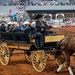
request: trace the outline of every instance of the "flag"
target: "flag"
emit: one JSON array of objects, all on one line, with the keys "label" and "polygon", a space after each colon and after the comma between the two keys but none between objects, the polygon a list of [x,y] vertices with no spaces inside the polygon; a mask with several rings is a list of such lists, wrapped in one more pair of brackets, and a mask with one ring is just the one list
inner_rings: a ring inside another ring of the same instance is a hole
[{"label": "flag", "polygon": [[72,25],[72,21],[70,19],[69,21],[65,21],[65,26],[71,26]]},{"label": "flag", "polygon": [[56,23],[53,21],[48,21],[47,24],[50,26],[52,26]]}]

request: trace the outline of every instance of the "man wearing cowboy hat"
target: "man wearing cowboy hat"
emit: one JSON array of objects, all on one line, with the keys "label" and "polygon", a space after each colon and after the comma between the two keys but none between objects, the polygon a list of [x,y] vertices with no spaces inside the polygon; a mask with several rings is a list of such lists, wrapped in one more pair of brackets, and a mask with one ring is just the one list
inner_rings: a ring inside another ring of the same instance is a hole
[{"label": "man wearing cowboy hat", "polygon": [[36,21],[36,27],[37,31],[41,32],[42,34],[44,27],[45,29],[45,24],[42,20],[43,15],[39,14],[35,17]]},{"label": "man wearing cowboy hat", "polygon": [[43,15],[39,14],[35,17],[36,21],[36,31],[37,31],[36,35],[39,36],[38,41],[38,45],[42,45],[44,42],[44,41],[43,38],[44,40],[43,36],[45,32],[45,28],[46,28],[45,22],[42,21],[42,19]]}]

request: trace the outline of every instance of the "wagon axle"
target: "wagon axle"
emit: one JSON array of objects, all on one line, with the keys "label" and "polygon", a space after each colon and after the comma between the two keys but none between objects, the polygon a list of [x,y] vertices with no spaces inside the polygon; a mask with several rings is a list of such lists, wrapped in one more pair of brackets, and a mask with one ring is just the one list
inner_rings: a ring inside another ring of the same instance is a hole
[{"label": "wagon axle", "polygon": [[41,62],[39,59],[38,61],[39,65]]}]

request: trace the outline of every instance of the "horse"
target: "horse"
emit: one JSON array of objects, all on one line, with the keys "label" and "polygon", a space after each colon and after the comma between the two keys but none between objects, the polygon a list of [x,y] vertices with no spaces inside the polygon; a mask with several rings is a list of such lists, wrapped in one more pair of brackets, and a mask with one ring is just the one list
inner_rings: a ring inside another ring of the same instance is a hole
[{"label": "horse", "polygon": [[71,36],[67,35],[69,36],[65,36],[65,38],[58,42],[60,43],[57,44],[57,48],[56,51],[57,49],[55,56],[55,58],[59,60],[60,62],[59,68],[58,68],[56,72],[59,73],[59,71],[63,68],[64,64],[68,70],[70,74],[70,75],[74,75],[72,70],[70,66],[70,57],[75,51],[75,36]]}]

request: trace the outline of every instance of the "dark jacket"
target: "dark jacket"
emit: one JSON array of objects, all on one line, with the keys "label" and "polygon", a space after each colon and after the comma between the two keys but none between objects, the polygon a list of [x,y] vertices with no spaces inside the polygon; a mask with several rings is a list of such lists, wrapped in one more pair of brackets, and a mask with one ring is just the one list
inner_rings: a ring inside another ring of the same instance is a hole
[{"label": "dark jacket", "polygon": [[30,26],[26,27],[26,29],[24,31],[25,34],[29,35],[29,33],[34,34],[35,34],[35,30],[36,31],[34,27]]},{"label": "dark jacket", "polygon": [[26,29],[24,30],[25,36],[25,40],[29,42],[30,40],[29,34],[32,33],[30,34],[35,34],[35,28],[31,26],[30,26],[26,27]]},{"label": "dark jacket", "polygon": [[12,31],[13,32],[19,32],[21,31],[17,28],[13,28]]},{"label": "dark jacket", "polygon": [[7,27],[5,25],[1,25],[0,28],[0,32],[6,32],[5,28]]},{"label": "dark jacket", "polygon": [[[21,39],[21,36],[19,35],[14,35],[13,38],[13,40],[18,41],[22,40]],[[12,31],[14,33],[20,32],[21,31],[17,28],[13,28]]]},{"label": "dark jacket", "polygon": [[[40,32],[42,32],[42,28],[43,29],[45,30],[46,28],[46,24],[43,20],[42,22],[42,24],[38,19],[36,22],[36,30]],[[42,26],[42,25],[43,22],[44,26]]]}]

